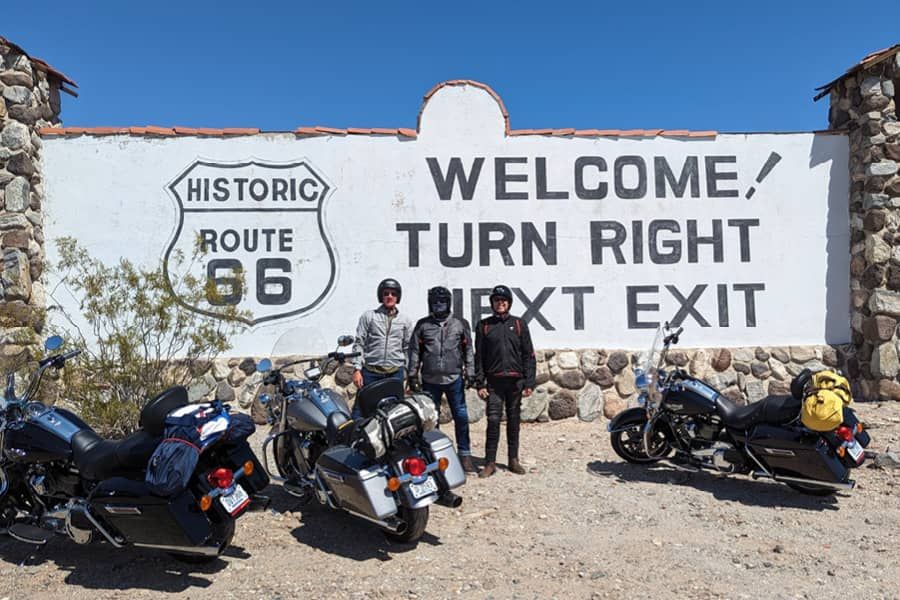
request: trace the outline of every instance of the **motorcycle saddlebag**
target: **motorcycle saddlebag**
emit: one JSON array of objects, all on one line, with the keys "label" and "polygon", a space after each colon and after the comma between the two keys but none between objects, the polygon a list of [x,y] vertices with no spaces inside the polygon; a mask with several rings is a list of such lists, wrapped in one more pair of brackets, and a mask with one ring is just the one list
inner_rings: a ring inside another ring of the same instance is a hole
[{"label": "motorcycle saddlebag", "polygon": [[398,509],[392,493],[387,489],[388,479],[384,472],[378,464],[371,461],[361,452],[345,446],[337,446],[323,452],[317,462],[317,470],[326,486],[332,491],[337,502],[343,508],[380,520],[396,514]]},{"label": "motorcycle saddlebag", "polygon": [[437,430],[433,430],[424,433],[423,438],[430,448],[435,461],[441,458],[446,458],[449,463],[448,468],[444,472],[437,471],[434,473],[442,477],[448,489],[453,489],[463,484],[466,480],[466,476],[452,442],[446,435]]},{"label": "motorcycle saddlebag", "polygon": [[781,427],[762,424],[756,426],[749,437],[748,442],[751,450],[757,458],[767,465],[774,474],[837,483],[846,481],[848,477],[848,470],[832,448],[819,434],[800,427]]},{"label": "motorcycle saddlebag", "polygon": [[225,445],[222,450],[226,454],[227,460],[230,464],[226,465],[234,471],[238,470],[248,461],[252,461],[254,466],[252,474],[242,478],[237,482],[251,495],[257,493],[269,485],[270,480],[263,467],[255,455],[246,441],[243,440],[239,442],[230,442]]},{"label": "motorcycle saddlebag", "polygon": [[90,496],[91,512],[122,534],[130,544],[175,547],[190,547],[199,545],[206,541],[212,533],[210,522],[200,508],[192,493],[188,489],[170,498],[153,495],[145,482],[119,478],[113,478],[102,481]]}]

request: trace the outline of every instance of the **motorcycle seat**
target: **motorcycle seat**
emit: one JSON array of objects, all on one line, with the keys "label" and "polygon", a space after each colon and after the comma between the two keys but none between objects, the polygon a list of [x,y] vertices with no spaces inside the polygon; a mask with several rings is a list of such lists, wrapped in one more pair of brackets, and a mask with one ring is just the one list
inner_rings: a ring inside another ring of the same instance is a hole
[{"label": "motorcycle seat", "polygon": [[360,408],[360,414],[366,418],[373,416],[378,408],[381,402],[388,399],[402,399],[404,396],[404,384],[400,379],[392,378],[386,378],[370,383],[358,391],[356,401]]},{"label": "motorcycle seat", "polygon": [[798,419],[802,401],[791,395],[779,395],[769,396],[759,401],[745,406],[736,404],[723,395],[719,395],[716,400],[716,409],[725,425],[734,429],[747,430],[753,425],[763,423],[775,425],[782,425]]},{"label": "motorcycle seat", "polygon": [[72,437],[73,458],[82,477],[89,480],[98,481],[117,476],[143,471],[151,456],[161,440],[161,436],[140,430],[121,440],[106,440],[91,429],[83,429]]},{"label": "motorcycle seat", "polygon": [[181,386],[174,386],[163,391],[148,402],[141,411],[139,423],[143,430],[158,436],[163,434],[165,427],[165,419],[169,413],[188,404],[188,397],[187,390]]}]

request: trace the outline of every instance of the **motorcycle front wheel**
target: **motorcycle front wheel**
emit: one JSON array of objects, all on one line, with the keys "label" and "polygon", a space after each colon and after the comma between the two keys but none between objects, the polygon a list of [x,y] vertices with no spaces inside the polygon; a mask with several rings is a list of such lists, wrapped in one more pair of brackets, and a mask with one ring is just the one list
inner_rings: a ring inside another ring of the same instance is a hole
[{"label": "motorcycle front wheel", "polygon": [[610,440],[612,447],[616,454],[628,462],[636,464],[647,464],[656,462],[668,456],[673,451],[664,434],[658,429],[654,431],[650,441],[652,457],[644,451],[643,436],[643,427],[645,422],[638,422],[624,430],[612,432]]},{"label": "motorcycle front wheel", "polygon": [[384,530],[385,536],[392,541],[402,543],[415,543],[423,536],[426,528],[429,516],[429,506],[414,509],[403,506],[401,506],[396,516],[406,524],[406,528],[401,533],[396,533],[388,530]]}]

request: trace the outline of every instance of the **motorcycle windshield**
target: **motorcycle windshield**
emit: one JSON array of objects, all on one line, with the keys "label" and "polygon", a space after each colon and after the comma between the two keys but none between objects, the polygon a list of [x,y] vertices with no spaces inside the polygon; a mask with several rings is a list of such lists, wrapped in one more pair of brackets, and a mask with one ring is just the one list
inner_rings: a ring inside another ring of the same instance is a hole
[{"label": "motorcycle windshield", "polygon": [[658,373],[662,357],[662,353],[664,334],[664,327],[660,326],[656,331],[651,345],[648,350],[639,355],[638,366],[635,370],[636,382],[638,389],[647,393],[649,400],[653,403],[658,405],[659,397],[659,392],[657,388]]},{"label": "motorcycle windshield", "polygon": [[284,359],[291,359],[295,360],[305,356],[312,356],[309,351],[303,353],[303,349],[315,348],[314,352],[321,354],[327,352],[329,348],[329,344],[319,328],[295,326],[281,333],[275,342],[269,355],[272,360],[282,359],[280,362],[288,362]]},{"label": "motorcycle windshield", "polygon": [[4,400],[8,402],[22,399],[34,375],[36,365],[21,362],[17,365],[10,364],[4,365],[5,368],[2,383],[3,388],[0,396]]}]

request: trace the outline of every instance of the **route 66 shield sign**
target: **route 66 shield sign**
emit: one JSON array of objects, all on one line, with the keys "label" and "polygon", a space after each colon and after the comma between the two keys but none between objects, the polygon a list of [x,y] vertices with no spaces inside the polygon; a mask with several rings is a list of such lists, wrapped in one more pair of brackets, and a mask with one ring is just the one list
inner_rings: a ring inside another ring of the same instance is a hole
[{"label": "route 66 shield sign", "polygon": [[[236,163],[225,163],[199,159],[191,164],[166,187],[178,207],[177,226],[164,255],[164,269],[170,289],[181,304],[190,310],[217,317],[216,307],[235,306],[241,313],[239,320],[251,325],[308,313],[322,303],[333,287],[336,276],[335,255],[324,226],[323,206],[333,187],[306,159],[288,163],[274,163],[254,159]],[[207,282],[205,297],[199,300],[182,292],[187,276]]]}]

